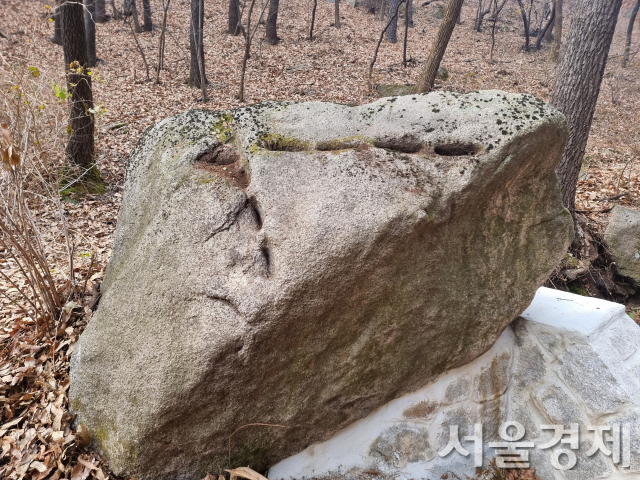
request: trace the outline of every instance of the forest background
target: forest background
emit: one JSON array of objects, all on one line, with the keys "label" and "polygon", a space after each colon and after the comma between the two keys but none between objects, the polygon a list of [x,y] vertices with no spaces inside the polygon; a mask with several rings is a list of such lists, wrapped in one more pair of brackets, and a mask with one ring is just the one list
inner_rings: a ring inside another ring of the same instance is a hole
[{"label": "forest background", "polygon": [[[26,203],[40,239],[53,282],[64,300],[53,329],[19,301],[20,291],[29,288],[28,278],[12,283],[21,267],[0,247],[0,403],[4,404],[0,415],[0,477],[42,480],[46,478],[105,479],[110,471],[89,448],[83,431],[73,431],[66,405],[69,354],[99,299],[99,287],[111,250],[127,157],[144,130],[166,117],[193,108],[220,110],[267,100],[326,101],[357,105],[379,99],[381,88],[369,88],[368,70],[382,30],[388,22],[387,5],[381,19],[378,2],[356,5],[340,2],[339,25],[336,29],[334,3],[316,1],[313,40],[308,39],[314,0],[280,0],[277,28],[278,44],[269,44],[264,23],[258,25],[247,64],[244,103],[238,99],[241,66],[245,50],[245,37],[228,34],[229,3],[218,0],[204,1],[203,47],[207,83],[205,103],[201,89],[190,87],[189,25],[191,1],[172,0],[168,8],[163,68],[156,84],[159,45],[165,0],[150,0],[152,30],[135,33],[132,16],[96,24],[97,65],[91,70],[96,124],[96,163],[106,187],[101,193],[79,194],[65,188],[59,177],[67,134],[68,113],[65,70],[62,48],[49,40],[54,36],[54,5],[38,0],[0,0],[0,123],[20,124],[39,133],[32,164],[36,167],[25,178]],[[596,239],[602,232],[613,204],[640,207],[640,34],[636,32],[626,67],[622,65],[628,21],[636,0],[624,1],[612,45],[578,185],[576,207]],[[463,92],[490,89],[532,94],[548,102],[554,87],[558,63],[551,58],[551,38],[535,48],[537,29],[546,22],[545,0],[507,0],[494,25],[487,14],[481,31],[475,31],[478,0],[466,0],[444,57],[435,89]],[[416,84],[446,7],[445,0],[414,2],[413,27],[407,29],[407,64],[403,65],[404,12],[401,8],[396,43],[382,41],[371,77],[375,85]],[[567,284],[577,292],[602,296],[603,284],[585,278]],[[531,48],[524,51],[522,9],[531,19]],[[563,33],[566,37],[577,0],[565,0]],[[10,131],[16,151],[27,151],[23,130]],[[253,21],[269,14],[264,0],[256,0]],[[624,299],[632,315],[639,309],[632,299]],[[138,1],[139,22],[143,23],[143,5]],[[599,268],[606,273],[610,267],[605,258]],[[246,18],[249,2],[239,4]],[[115,15],[108,1],[107,15]],[[115,7],[122,11],[122,0]]]}]

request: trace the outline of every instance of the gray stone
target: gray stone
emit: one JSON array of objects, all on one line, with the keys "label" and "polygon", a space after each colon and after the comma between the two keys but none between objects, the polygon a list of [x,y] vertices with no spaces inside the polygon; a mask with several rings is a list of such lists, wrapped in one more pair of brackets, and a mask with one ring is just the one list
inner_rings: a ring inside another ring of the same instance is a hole
[{"label": "gray stone", "polygon": [[568,428],[571,423],[584,424],[585,417],[576,403],[559,387],[555,385],[549,385],[538,392],[535,396],[538,404],[548,424],[557,425],[562,425]]},{"label": "gray stone", "polygon": [[605,231],[604,240],[606,246],[613,258],[617,269],[620,274],[633,280],[637,286],[640,284],[640,213],[636,210],[616,205],[613,209],[609,219],[609,222]]},{"label": "gray stone", "polygon": [[591,346],[575,346],[563,358],[563,363],[560,371],[564,381],[578,393],[591,412],[597,415],[613,413],[621,406],[631,401],[628,395],[611,372]]},{"label": "gray stone", "polygon": [[554,169],[564,147],[567,131],[563,116],[533,97],[489,91],[465,95],[446,93],[387,98],[358,108],[324,103],[266,103],[224,112],[192,111],[166,119],[145,133],[131,154],[115,240],[99,308],[78,343],[72,359],[70,406],[116,474],[134,476],[140,480],[192,480],[228,466],[228,436],[243,425],[259,422],[286,427],[246,427],[232,437],[232,464],[261,469],[331,435],[396,397],[420,388],[446,371],[469,362],[488,350],[508,324],[526,308],[538,287],[561,258],[572,235],[571,218],[562,206]]}]

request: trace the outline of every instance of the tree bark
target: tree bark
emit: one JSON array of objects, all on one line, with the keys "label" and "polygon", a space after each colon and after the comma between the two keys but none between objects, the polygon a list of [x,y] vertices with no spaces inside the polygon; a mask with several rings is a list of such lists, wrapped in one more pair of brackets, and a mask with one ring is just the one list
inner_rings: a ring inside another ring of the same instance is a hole
[{"label": "tree bark", "polygon": [[490,1],[487,8],[485,9],[483,4],[485,0],[479,0],[479,2],[474,26],[474,30],[478,32],[482,32],[482,24],[485,16],[490,13],[492,2]]},{"label": "tree bark", "polygon": [[162,28],[159,41],[158,58],[158,67],[157,65],[155,84],[160,84],[160,73],[164,66],[164,55],[165,47],[166,31],[168,12],[171,0],[162,0],[163,13]]},{"label": "tree bark", "polygon": [[529,51],[530,46],[529,43],[529,18],[527,15],[526,10],[524,4],[522,0],[517,0],[518,6],[519,4],[521,16],[523,21],[525,42],[524,47],[524,51]]},{"label": "tree bark", "polygon": [[632,10],[630,20],[628,25],[627,32],[625,47],[622,64],[625,68],[629,60],[630,51],[632,38],[632,34],[634,25],[638,12],[640,8],[640,0],[638,0]]},{"label": "tree bark", "polygon": [[152,20],[151,11],[150,0],[142,0],[143,10],[143,31],[153,31],[153,24]]},{"label": "tree bark", "polygon": [[87,66],[94,67],[97,61],[96,52],[96,36],[95,13],[95,0],[84,0],[84,21],[86,37],[87,51],[87,60],[88,58]]},{"label": "tree bark", "polygon": [[[201,77],[204,78],[205,84],[208,83],[206,78],[204,66],[203,32],[204,20],[204,0],[191,0],[191,13],[190,36],[190,76],[189,83],[191,87],[202,88],[201,81]],[[201,76],[200,67],[203,71]]]},{"label": "tree bark", "polygon": [[105,23],[108,19],[106,13],[106,9],[105,0],[96,0],[95,3],[95,22],[98,23]]},{"label": "tree bark", "polygon": [[229,0],[228,26],[228,32],[232,35],[236,35],[240,34],[241,29],[239,27],[240,21],[240,17],[239,0]]},{"label": "tree bark", "polygon": [[315,21],[315,20],[317,5],[318,0],[314,0],[312,12],[311,22],[310,26],[309,39],[311,42],[313,39],[313,32]]},{"label": "tree bark", "polygon": [[437,73],[439,67],[454,29],[464,0],[449,0],[444,16],[440,24],[435,42],[434,42],[424,68],[418,79],[414,93],[421,93],[431,91],[433,87]]},{"label": "tree bark", "polygon": [[139,20],[136,3],[135,0],[129,0],[129,9],[132,16],[133,14],[135,33],[140,33],[143,31],[141,26]]},{"label": "tree bark", "polygon": [[391,43],[397,43],[397,25],[398,21],[397,9],[399,8],[400,0],[391,0],[389,8],[389,20],[390,22],[386,32],[386,36],[387,40]]},{"label": "tree bark", "polygon": [[278,43],[279,39],[277,35],[277,21],[279,6],[279,0],[270,0],[268,14],[267,18],[266,33],[266,37],[269,44],[274,45]]},{"label": "tree bark", "polygon": [[54,35],[51,39],[51,42],[58,45],[62,45],[62,25],[61,20],[60,7],[59,2],[55,2],[57,3],[53,16],[54,20]]},{"label": "tree bark", "polygon": [[413,15],[413,0],[408,0],[404,3],[406,3],[405,22],[407,22],[407,26],[410,28],[414,28]]},{"label": "tree bark", "polygon": [[564,53],[558,69],[556,84],[550,103],[557,108],[566,116],[570,131],[567,145],[556,171],[561,185],[563,203],[573,215],[575,211],[575,196],[577,183],[608,55],[622,0],[582,0],[578,5],[573,15]]},{"label": "tree bark", "polygon": [[111,5],[114,19],[117,20],[121,19],[122,17],[120,13],[117,9],[115,4],[115,0],[111,0]]},{"label": "tree bark", "polygon": [[130,4],[132,0],[123,0],[122,13],[126,18],[132,14],[130,7]]},{"label": "tree bark", "polygon": [[562,34],[563,12],[563,0],[555,0],[555,11],[554,28],[555,32],[550,57],[552,61],[557,62],[559,57],[560,48],[562,40]]},{"label": "tree bark", "polygon": [[88,62],[86,38],[83,14],[84,9],[81,1],[66,0],[60,7],[65,68],[67,79],[67,87],[70,94],[69,103],[70,108],[69,117],[69,138],[66,148],[66,157],[71,166],[78,166],[89,170],[93,166],[94,158],[94,123],[93,114],[88,111],[94,107],[91,84],[91,78],[87,73]]},{"label": "tree bark", "polygon": [[555,17],[555,3],[552,7],[549,18],[542,29],[538,33],[536,41],[536,48],[538,51],[541,47],[542,42],[547,36],[547,32],[551,30]]},{"label": "tree bark", "polygon": [[335,28],[339,28],[341,27],[340,18],[340,9],[339,11],[340,5],[340,0],[334,0],[334,24]]}]

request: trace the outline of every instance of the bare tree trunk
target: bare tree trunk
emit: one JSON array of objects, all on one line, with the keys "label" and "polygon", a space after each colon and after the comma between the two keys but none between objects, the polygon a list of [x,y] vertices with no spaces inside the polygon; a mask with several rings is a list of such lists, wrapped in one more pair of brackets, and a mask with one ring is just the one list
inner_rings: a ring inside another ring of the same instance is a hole
[{"label": "bare tree trunk", "polygon": [[[201,88],[201,77],[207,82],[206,76],[204,72],[203,28],[204,24],[204,0],[191,0],[191,13],[190,36],[190,76],[189,83],[191,87]],[[200,54],[203,62],[199,62]],[[200,70],[201,66],[203,71],[201,76]]]},{"label": "bare tree trunk", "polygon": [[106,9],[105,0],[96,0],[95,5],[95,22],[98,23],[105,23],[108,19],[106,13]]},{"label": "bare tree trunk", "polygon": [[160,72],[164,66],[164,56],[165,46],[166,30],[168,11],[171,0],[162,0],[163,14],[162,28],[159,41],[158,62],[156,74],[155,84],[160,84]]},{"label": "bare tree trunk", "polygon": [[482,25],[484,17],[491,11],[492,1],[490,1],[487,8],[485,9],[483,4],[485,0],[479,0],[474,26],[474,30],[478,32],[482,32]]},{"label": "bare tree trunk", "polygon": [[269,9],[267,18],[266,33],[266,37],[269,44],[274,45],[278,43],[279,39],[277,35],[277,21],[279,6],[279,0],[270,0],[269,5]]},{"label": "bare tree trunk", "polygon": [[313,39],[313,31],[315,22],[315,18],[317,6],[317,1],[319,0],[314,0],[312,12],[311,22],[310,26],[309,39],[311,42]]},{"label": "bare tree trunk", "polygon": [[60,1],[56,2],[56,7],[53,15],[54,21],[54,35],[51,39],[51,42],[58,45],[62,45],[62,27],[59,2]]},{"label": "bare tree trunk", "polygon": [[492,40],[490,52],[490,56],[489,63],[493,65],[493,55],[495,47],[495,34],[499,13],[500,13],[498,9],[497,0],[494,0],[496,13],[495,14],[490,20],[492,21],[492,27],[491,36]]},{"label": "bare tree trunk", "polygon": [[153,24],[152,20],[151,11],[150,0],[142,0],[143,10],[143,31],[153,31]]},{"label": "bare tree trunk", "polygon": [[529,17],[527,16],[526,9],[522,0],[517,0],[520,10],[521,16],[523,21],[525,41],[524,50],[529,52]]},{"label": "bare tree trunk", "polygon": [[340,0],[334,0],[334,24],[335,28],[339,28],[341,27],[340,18],[340,12],[339,8],[340,4]]},{"label": "bare tree trunk", "polygon": [[444,55],[451,36],[456,24],[456,20],[460,12],[464,0],[449,0],[444,16],[440,24],[436,39],[432,47],[428,58],[424,68],[418,79],[415,89],[415,93],[421,93],[431,91],[433,87],[439,66]]},{"label": "bare tree trunk", "polygon": [[413,16],[413,0],[407,0],[406,3],[405,21],[409,28],[413,28],[414,27]]},{"label": "bare tree trunk", "polygon": [[123,0],[122,15],[125,17],[131,16],[132,13],[130,8],[130,4],[132,0]]},{"label": "bare tree trunk", "polygon": [[251,0],[251,3],[248,11],[245,44],[245,50],[241,67],[240,85],[238,97],[240,102],[244,102],[244,89],[245,81],[246,67],[250,52],[252,36],[251,33],[251,17],[253,9],[255,4],[255,0]]},{"label": "bare tree trunk", "polygon": [[630,50],[632,38],[632,34],[634,25],[638,12],[640,8],[640,0],[638,0],[632,10],[630,20],[628,25],[627,32],[625,47],[622,65],[626,67],[629,60]]},{"label": "bare tree trunk", "polygon": [[87,66],[94,67],[97,61],[96,54],[96,37],[95,14],[95,0],[84,0],[84,22],[87,41],[87,55],[88,59]]},{"label": "bare tree trunk", "polygon": [[622,0],[582,0],[574,11],[564,53],[558,69],[556,84],[550,103],[561,111],[566,116],[570,131],[567,145],[556,171],[561,185],[563,202],[573,215],[575,211],[575,196],[577,182],[585,150],[609,51]]},{"label": "bare tree trunk", "polygon": [[555,19],[555,3],[551,9],[550,17],[542,29],[538,33],[536,41],[536,50],[540,50],[543,39],[547,37],[546,36],[547,32],[551,29]]},{"label": "bare tree trunk", "polygon": [[95,178],[95,173],[100,178],[96,168],[94,173],[94,119],[89,110],[94,108],[91,84],[91,77],[87,73],[88,62],[83,3],[79,1],[67,0],[60,5],[65,68],[67,79],[67,87],[70,94],[69,103],[69,127],[70,134],[66,149],[66,158],[70,165],[85,169],[84,176],[87,180]]},{"label": "bare tree trunk", "polygon": [[229,0],[228,26],[228,33],[234,35],[238,35],[240,32],[239,23],[240,25],[240,17],[239,0]]},{"label": "bare tree trunk", "polygon": [[407,63],[407,47],[408,39],[409,17],[409,13],[411,6],[412,0],[408,0],[408,2],[405,2],[405,26],[404,31],[403,54],[403,65],[406,69]]},{"label": "bare tree trunk", "polygon": [[551,0],[551,5],[553,20],[549,28],[547,29],[543,39],[545,45],[549,46],[552,44],[553,38],[553,31],[555,24],[555,0]]},{"label": "bare tree trunk", "polygon": [[389,10],[389,17],[390,23],[386,31],[386,36],[387,40],[391,43],[397,43],[397,18],[398,20],[397,10],[400,4],[400,0],[391,0]]},{"label": "bare tree trunk", "polygon": [[555,32],[550,57],[552,61],[557,62],[559,57],[560,48],[562,40],[563,6],[563,0],[555,0],[555,13],[554,28]]},{"label": "bare tree trunk", "polygon": [[129,0],[129,9],[133,17],[134,23],[135,33],[141,33],[143,30],[140,24],[137,9],[135,0]]},{"label": "bare tree trunk", "polygon": [[122,18],[122,16],[115,6],[115,0],[111,0],[111,5],[113,14],[113,18],[116,20],[118,20]]},{"label": "bare tree trunk", "polygon": [[377,59],[378,52],[383,39],[386,32],[389,27],[394,20],[394,18],[397,22],[397,17],[399,12],[399,8],[401,4],[405,2],[405,0],[400,0],[397,6],[393,15],[389,20],[385,27],[381,33],[374,52],[374,55],[369,65],[368,76],[368,87],[371,91],[373,87],[372,78],[372,74],[375,63]]}]

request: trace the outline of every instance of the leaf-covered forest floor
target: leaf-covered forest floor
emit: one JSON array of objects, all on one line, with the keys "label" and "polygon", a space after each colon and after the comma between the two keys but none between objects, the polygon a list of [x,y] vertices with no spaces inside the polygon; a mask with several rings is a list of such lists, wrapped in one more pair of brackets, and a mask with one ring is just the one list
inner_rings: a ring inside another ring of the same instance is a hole
[{"label": "leaf-covered forest floor", "polygon": [[[236,98],[244,39],[227,34],[227,3],[206,0],[204,37],[209,103],[200,102],[201,91],[187,87],[189,71],[189,1],[173,0],[169,11],[165,61],[159,85],[146,81],[145,67],[129,26],[113,20],[97,26],[97,63],[93,85],[96,104],[107,110],[98,117],[96,133],[97,163],[107,186],[105,194],[70,198],[62,204],[71,240],[75,274],[81,281],[85,295],[60,318],[53,338],[40,335],[37,323],[4,297],[0,299],[0,477],[38,480],[66,478],[77,480],[91,476],[101,480],[110,475],[108,468],[89,447],[86,431],[73,431],[67,405],[69,355],[90,314],[110,254],[124,178],[124,168],[128,154],[144,130],[165,117],[191,108],[226,109],[241,105]],[[277,27],[281,42],[273,47],[264,40],[264,26],[258,28],[247,70],[245,99],[250,103],[268,100],[327,101],[361,105],[379,97],[367,87],[367,69],[384,23],[362,7],[354,8],[341,3],[342,28],[333,28],[333,4],[319,0],[313,41],[308,40],[312,0],[281,0]],[[601,232],[614,203],[640,208],[640,55],[635,55],[626,69],[620,66],[628,17],[622,14],[613,43],[585,157],[584,170],[578,187],[577,208],[584,211],[594,232]],[[549,60],[549,48],[523,52],[522,25],[515,1],[507,3],[497,24],[494,63],[490,63],[491,27],[487,20],[482,34],[473,30],[476,2],[467,2],[442,64],[449,72],[449,79],[438,81],[437,88],[462,92],[491,89],[533,94],[548,101],[555,81],[556,64]],[[20,88],[42,87],[40,98],[44,112],[48,115],[53,155],[49,159],[53,166],[62,159],[66,106],[54,96],[54,85],[64,86],[62,48],[48,41],[54,31],[45,2],[38,0],[2,0],[0,11],[0,44],[0,80],[5,90],[22,81]],[[438,26],[437,14],[445,2],[439,1],[424,7],[418,2],[408,40],[409,66],[402,67],[402,43],[404,28],[400,21],[396,45],[383,41],[372,78],[376,84],[415,84]],[[49,258],[62,288],[70,288],[66,272],[69,255],[57,210],[48,203],[30,205],[43,232]],[[137,35],[155,78],[159,32]],[[16,273],[16,266],[0,251],[0,269],[9,276]],[[151,0],[154,26],[161,26],[160,0]],[[631,52],[638,52],[640,34],[637,30]],[[564,33],[569,32],[570,8],[565,13]],[[11,287],[0,279],[0,287],[11,294]],[[12,117],[0,111],[1,122]],[[127,124],[120,128],[106,128],[117,123]],[[614,200],[606,200],[624,192],[628,194]]]}]

